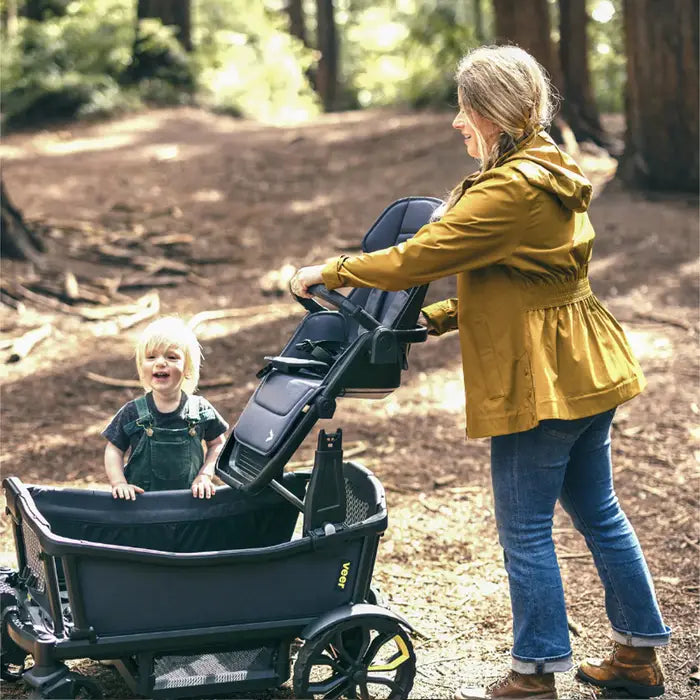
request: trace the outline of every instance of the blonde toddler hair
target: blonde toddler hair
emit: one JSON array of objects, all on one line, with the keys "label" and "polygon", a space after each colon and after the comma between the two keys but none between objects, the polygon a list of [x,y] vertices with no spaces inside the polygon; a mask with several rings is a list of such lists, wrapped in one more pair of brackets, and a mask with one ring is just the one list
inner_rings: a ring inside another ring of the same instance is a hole
[{"label": "blonde toddler hair", "polygon": [[[455,75],[460,106],[465,112],[466,117],[474,127],[469,115],[473,112],[494,123],[501,133],[490,150],[477,128],[473,128],[476,134],[482,172],[492,167],[504,155],[533,133],[548,127],[557,109],[558,98],[551,85],[546,71],[529,53],[514,45],[482,46],[467,53],[459,62]],[[452,206],[464,191],[462,183],[450,195],[447,208]]]},{"label": "blonde toddler hair", "polygon": [[136,347],[136,362],[139,378],[144,388],[149,389],[150,385],[142,373],[143,362],[151,351],[176,347],[184,353],[184,379],[182,387],[187,393],[193,393],[198,385],[202,354],[201,347],[193,331],[179,318],[170,316],[157,319],[146,327],[139,338]]}]

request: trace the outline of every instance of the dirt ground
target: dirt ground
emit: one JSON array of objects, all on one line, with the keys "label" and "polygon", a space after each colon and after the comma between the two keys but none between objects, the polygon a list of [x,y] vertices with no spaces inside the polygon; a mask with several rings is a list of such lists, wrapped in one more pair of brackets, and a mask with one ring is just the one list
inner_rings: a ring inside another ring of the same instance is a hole
[{"label": "dirt ground", "polygon": [[[239,309],[238,315],[202,322],[197,328],[205,353],[201,390],[232,424],[256,385],[255,372],[282,347],[304,312],[286,295],[274,295],[275,272],[357,249],[363,234],[388,203],[406,195],[442,195],[470,168],[446,113],[367,112],[326,116],[314,124],[288,128],[256,125],[190,108],[146,112],[110,121],[7,136],[0,147],[4,178],[14,201],[46,237],[52,267],[41,273],[26,265],[3,260],[3,289],[18,282],[29,291],[19,309],[0,304],[0,342],[48,322],[52,331],[24,360],[1,364],[2,476],[17,475],[28,483],[104,488],[101,430],[115,410],[139,391],[131,387],[114,387],[88,377],[89,372],[116,379],[135,380],[131,346],[144,323],[126,327],[125,315],[139,309],[134,302],[155,288],[162,313],[178,313],[187,319],[197,312]],[[459,685],[491,682],[508,668],[511,633],[507,585],[494,523],[487,440],[464,440],[463,399],[456,334],[414,347],[403,386],[384,401],[342,401],[328,428],[343,427],[346,449],[378,475],[387,490],[390,526],[380,545],[375,577],[391,607],[414,623],[418,669],[412,698],[448,698]],[[641,540],[674,641],[663,653],[667,674],[667,698],[698,698],[700,400],[698,396],[698,202],[695,196],[630,193],[610,179],[612,161],[583,155],[584,166],[598,186],[591,213],[598,235],[590,276],[595,291],[623,323],[650,383],[643,395],[619,409],[614,426],[615,478],[620,499]],[[556,513],[555,534],[570,615],[575,659],[603,653],[609,645],[601,588],[583,541],[562,511]],[[101,683],[109,697],[134,697],[112,669],[83,660],[76,665]],[[102,298],[52,309],[45,300],[74,287],[70,271],[82,290],[101,290]],[[560,698],[600,698],[600,693],[574,680],[573,670],[558,679]],[[89,321],[74,310],[128,303],[122,314]],[[5,516],[0,523],[1,563],[15,563],[10,528]],[[431,300],[450,295],[450,280],[431,285]],[[27,698],[24,687],[1,684],[3,697]],[[293,459],[310,458],[316,431]],[[290,697],[287,686],[256,697]]]}]

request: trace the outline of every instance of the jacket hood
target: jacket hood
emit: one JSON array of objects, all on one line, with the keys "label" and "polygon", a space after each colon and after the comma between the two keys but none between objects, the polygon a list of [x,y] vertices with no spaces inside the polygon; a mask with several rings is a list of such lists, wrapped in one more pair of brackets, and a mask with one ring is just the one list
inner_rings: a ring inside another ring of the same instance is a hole
[{"label": "jacket hood", "polygon": [[574,212],[585,212],[590,204],[592,193],[592,186],[575,161],[567,154],[561,151],[546,132],[540,132],[533,135],[516,150],[506,155],[499,165],[507,163],[518,170],[528,181],[531,185],[542,189],[555,195],[565,207]]}]

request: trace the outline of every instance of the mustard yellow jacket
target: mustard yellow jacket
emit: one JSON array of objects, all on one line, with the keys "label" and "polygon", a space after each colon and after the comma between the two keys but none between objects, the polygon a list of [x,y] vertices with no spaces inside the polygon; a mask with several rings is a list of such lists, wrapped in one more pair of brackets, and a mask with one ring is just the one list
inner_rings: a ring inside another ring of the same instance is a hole
[{"label": "mustard yellow jacket", "polygon": [[573,419],[601,413],[637,395],[646,386],[643,374],[618,323],[592,293],[586,276],[595,234],[586,211],[591,197],[591,185],[572,158],[560,151],[545,132],[536,133],[485,172],[464,180],[462,198],[440,220],[425,225],[411,239],[394,247],[358,256],[342,256],[326,265],[321,273],[328,289],[346,286],[399,290],[456,274],[458,297],[431,304],[423,310],[436,334],[459,329],[466,397],[467,433],[472,438],[526,431],[545,418]]}]

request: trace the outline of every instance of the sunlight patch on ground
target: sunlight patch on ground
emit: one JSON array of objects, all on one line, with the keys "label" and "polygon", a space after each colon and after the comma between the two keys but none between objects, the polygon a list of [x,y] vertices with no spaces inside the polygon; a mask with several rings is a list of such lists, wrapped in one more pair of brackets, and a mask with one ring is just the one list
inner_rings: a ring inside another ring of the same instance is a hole
[{"label": "sunlight patch on ground", "polygon": [[99,151],[110,150],[124,147],[133,143],[133,137],[127,134],[116,134],[111,136],[101,136],[90,138],[85,138],[75,139],[68,141],[60,141],[53,138],[49,138],[37,144],[39,153],[51,156],[55,155],[60,156],[88,151]]},{"label": "sunlight patch on ground", "polygon": [[[594,278],[597,276],[602,278],[607,270],[618,268],[624,262],[622,253],[615,253],[602,257],[598,257],[591,261],[589,268],[590,276]],[[594,282],[592,286],[596,286]]]},{"label": "sunlight patch on ground", "polygon": [[417,415],[433,414],[439,412],[461,415],[465,410],[464,386],[460,363],[450,368],[421,372],[413,377],[388,397],[380,401],[368,402],[357,409],[362,412],[375,413],[384,416],[406,415],[410,414]]},{"label": "sunlight patch on ground", "polygon": [[124,160],[139,161],[145,160],[158,162],[175,161],[183,161],[192,158],[209,154],[212,148],[211,144],[197,146],[172,143],[165,142],[146,145],[139,148],[134,148],[124,154]]},{"label": "sunlight patch on ground", "polygon": [[26,150],[18,147],[5,145],[0,145],[0,159],[5,160],[15,160],[20,159],[26,155]]},{"label": "sunlight patch on ground", "polygon": [[198,202],[218,202],[223,200],[224,196],[221,190],[215,189],[203,189],[195,192],[192,196],[191,200]]},{"label": "sunlight patch on ground", "polygon": [[635,356],[639,359],[668,359],[672,357],[674,349],[671,341],[666,337],[653,332],[626,329],[626,335],[629,341]]},{"label": "sunlight patch on ground", "polygon": [[103,124],[98,127],[100,133],[117,133],[152,132],[163,127],[163,124],[174,114],[169,110],[150,111],[147,114],[124,118]]},{"label": "sunlight patch on ground", "polygon": [[293,213],[305,213],[317,210],[327,206],[331,201],[329,195],[320,195],[308,200],[295,200],[289,203],[289,208]]},{"label": "sunlight patch on ground", "polygon": [[[11,451],[4,451],[0,456],[0,466],[6,462],[13,461],[20,455],[27,453],[41,454],[41,452],[50,450],[60,447],[73,445],[75,438],[69,437],[79,432],[84,423],[77,425],[65,425],[62,432],[53,434],[42,433],[31,437],[24,442],[14,445]],[[100,419],[94,422],[82,431],[82,437],[87,438],[95,435],[99,435],[106,426],[113,414],[106,412]]]}]

